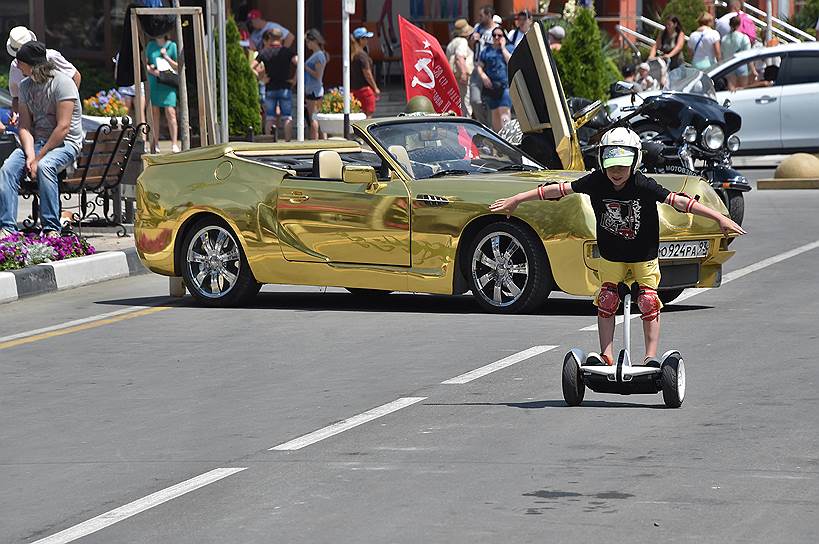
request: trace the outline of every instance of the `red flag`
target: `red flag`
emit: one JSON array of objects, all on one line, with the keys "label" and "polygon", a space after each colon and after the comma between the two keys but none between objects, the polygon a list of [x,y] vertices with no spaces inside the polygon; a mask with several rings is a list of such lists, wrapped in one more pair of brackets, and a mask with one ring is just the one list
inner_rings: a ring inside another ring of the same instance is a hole
[{"label": "red flag", "polygon": [[399,24],[407,101],[416,96],[425,96],[431,100],[436,112],[440,113],[452,111],[461,116],[460,95],[455,77],[447,59],[437,39],[415,26],[399,15]]}]

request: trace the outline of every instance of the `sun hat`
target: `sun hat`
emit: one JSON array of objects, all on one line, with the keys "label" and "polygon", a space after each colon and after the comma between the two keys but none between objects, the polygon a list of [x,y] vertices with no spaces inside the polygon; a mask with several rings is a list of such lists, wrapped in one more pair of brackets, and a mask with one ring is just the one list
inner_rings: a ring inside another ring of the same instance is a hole
[{"label": "sun hat", "polygon": [[375,35],[364,27],[359,27],[354,30],[352,34],[355,39],[370,38]]},{"label": "sun hat", "polygon": [[642,62],[638,67],[638,69],[643,70],[650,71],[650,67],[648,63],[646,62]]},{"label": "sun hat", "polygon": [[26,42],[37,40],[35,33],[24,26],[18,26],[11,29],[9,33],[9,37],[7,41],[7,52],[12,57],[16,57],[17,52]]},{"label": "sun hat", "polygon": [[466,19],[461,18],[456,20],[454,24],[453,35],[459,37],[468,37],[474,32],[474,28],[468,23]]},{"label": "sun hat", "polygon": [[41,42],[37,41],[30,41],[22,45],[17,52],[17,57],[18,62],[22,62],[31,66],[35,66],[47,62],[46,46]]},{"label": "sun hat", "polygon": [[632,166],[635,154],[633,150],[629,148],[616,146],[611,146],[604,149],[602,155],[602,164],[603,168],[608,168],[614,166]]},{"label": "sun hat", "polygon": [[557,40],[562,40],[565,36],[565,29],[560,26],[553,26],[548,30],[548,34]]},{"label": "sun hat", "polygon": [[502,24],[503,20],[502,19],[499,15],[495,14],[493,17],[493,22],[499,25]]}]

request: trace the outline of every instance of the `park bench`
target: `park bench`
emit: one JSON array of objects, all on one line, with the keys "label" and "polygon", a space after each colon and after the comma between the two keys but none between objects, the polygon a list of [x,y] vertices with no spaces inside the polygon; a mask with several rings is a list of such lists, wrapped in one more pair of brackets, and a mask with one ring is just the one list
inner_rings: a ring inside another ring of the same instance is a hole
[{"label": "park bench", "polygon": [[[59,175],[59,192],[61,200],[69,200],[75,195],[79,195],[79,205],[77,211],[72,214],[71,224],[76,225],[81,234],[83,224],[95,226],[116,227],[119,236],[125,236],[127,232],[122,223],[122,211],[120,185],[132,151],[136,142],[141,141],[140,133],[147,138],[150,129],[145,122],[135,126],[128,123],[116,122],[116,118],[112,118],[111,124],[100,125],[95,131],[87,133],[83,145],[76,162],[76,168],[67,170]],[[24,221],[24,230],[35,230],[39,217],[39,194],[37,181],[27,177],[20,185],[19,194],[25,199],[32,198],[32,212],[30,217]]]}]

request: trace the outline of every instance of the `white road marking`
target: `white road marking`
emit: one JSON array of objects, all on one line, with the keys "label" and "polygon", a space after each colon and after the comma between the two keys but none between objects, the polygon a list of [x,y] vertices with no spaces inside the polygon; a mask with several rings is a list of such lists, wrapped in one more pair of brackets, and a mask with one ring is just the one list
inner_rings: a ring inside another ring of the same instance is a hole
[{"label": "white road marking", "polygon": [[458,385],[467,383],[496,371],[507,367],[540,354],[558,347],[557,345],[547,345],[545,346],[535,346],[523,351],[519,352],[500,360],[442,382],[441,383],[447,385]]},{"label": "white road marking", "polygon": [[74,320],[38,329],[31,330],[2,337],[0,337],[0,343],[19,339],[68,328],[114,317],[150,308],[152,306],[132,306],[123,309]]},{"label": "white road marking", "polygon": [[[722,281],[722,285],[724,285],[752,273],[819,247],[819,240],[818,240],[762,260],[734,271],[724,274]],[[674,303],[681,302],[695,296],[711,290],[713,288],[692,288],[686,290],[678,297],[674,301]],[[596,324],[579,329],[581,331],[597,331],[597,324]],[[624,318],[619,314],[616,319],[616,324],[621,324]],[[639,312],[635,312],[630,319],[634,319],[640,315]]]},{"label": "white road marking", "polygon": [[300,449],[340,433],[386,415],[424,400],[428,397],[405,397],[372,409],[317,430],[292,440],[270,448],[269,451],[288,451]]},{"label": "white road marking", "polygon": [[65,544],[86,536],[154,507],[246,469],[248,467],[236,467],[232,468],[218,468],[172,486],[117,508],[50,536],[36,541],[31,544]]}]

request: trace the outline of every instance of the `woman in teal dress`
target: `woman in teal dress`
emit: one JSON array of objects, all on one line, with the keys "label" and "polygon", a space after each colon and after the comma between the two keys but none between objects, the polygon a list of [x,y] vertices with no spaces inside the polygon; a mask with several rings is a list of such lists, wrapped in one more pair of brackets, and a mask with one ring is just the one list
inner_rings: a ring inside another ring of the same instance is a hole
[{"label": "woman in teal dress", "polygon": [[148,66],[148,75],[153,118],[157,124],[156,130],[151,133],[153,152],[159,152],[159,138],[160,108],[164,108],[172,145],[172,152],[178,152],[177,135],[178,130],[176,113],[177,99],[177,88],[159,82],[159,75],[161,71],[171,70],[175,72],[178,70],[177,57],[177,45],[172,41],[168,40],[164,35],[153,39],[148,43],[145,50]]}]

